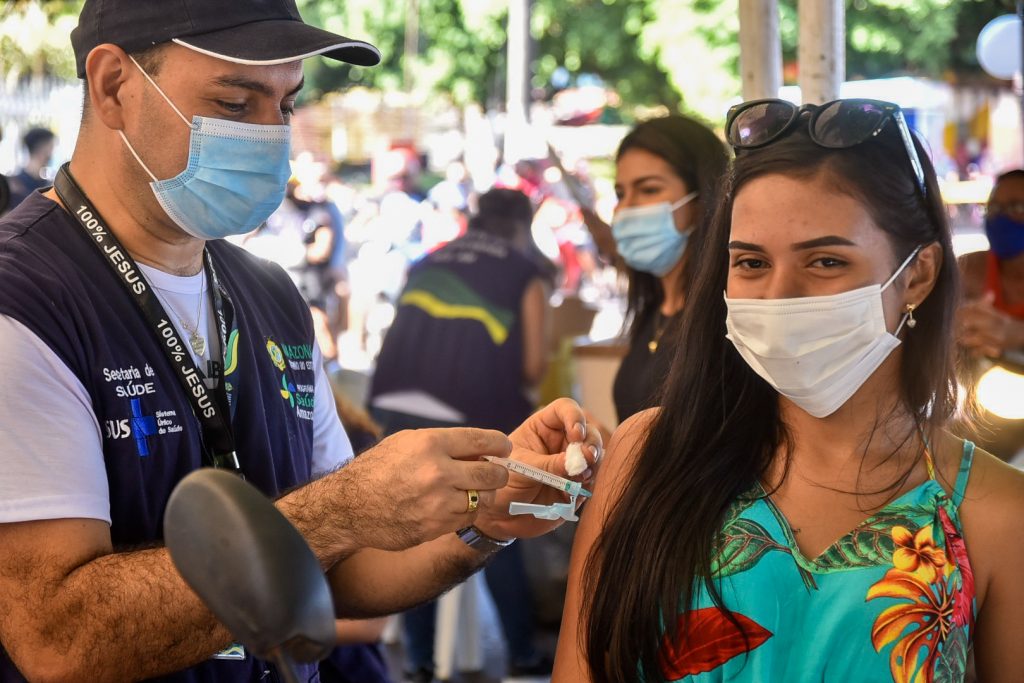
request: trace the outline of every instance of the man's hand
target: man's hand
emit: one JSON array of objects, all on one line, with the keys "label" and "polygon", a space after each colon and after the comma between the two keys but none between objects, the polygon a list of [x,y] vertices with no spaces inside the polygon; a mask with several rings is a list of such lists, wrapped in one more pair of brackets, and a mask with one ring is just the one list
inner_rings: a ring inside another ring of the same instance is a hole
[{"label": "man's hand", "polygon": [[[504,467],[479,460],[482,456],[508,457],[511,450],[510,440],[500,432],[475,429],[426,429],[400,432],[386,439],[342,469],[283,498],[278,505],[303,534],[326,567],[356,551],[368,548],[397,551],[407,549],[474,523],[477,516],[495,504],[495,491],[508,483],[508,472]],[[480,502],[476,512],[468,511],[468,490],[479,491]]]},{"label": "man's hand", "polygon": [[983,298],[967,303],[959,309],[957,319],[959,343],[971,351],[974,355],[997,358],[1008,350],[1013,350],[1024,346],[1024,323],[995,308],[991,294],[986,294]]},{"label": "man's hand", "polygon": [[[593,482],[603,446],[601,435],[597,429],[587,429],[584,411],[572,400],[562,397],[534,414],[509,436],[513,446],[511,457],[559,476],[582,482],[586,488]],[[508,508],[511,501],[546,505],[568,501],[566,494],[517,474],[512,473],[508,485],[498,491],[495,501],[478,518],[476,526],[489,536],[499,539],[536,536],[547,532],[562,524],[561,520],[542,520],[529,515],[508,516]],[[569,443],[584,443],[583,452],[590,467],[575,477],[569,477],[565,468],[565,452]],[[576,502],[581,505],[584,500],[581,496]]]}]

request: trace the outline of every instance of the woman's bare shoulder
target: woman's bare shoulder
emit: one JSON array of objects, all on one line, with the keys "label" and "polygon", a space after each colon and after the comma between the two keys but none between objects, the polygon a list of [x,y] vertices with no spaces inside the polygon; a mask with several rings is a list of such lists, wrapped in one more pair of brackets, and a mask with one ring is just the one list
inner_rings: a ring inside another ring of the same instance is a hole
[{"label": "woman's bare shoulder", "polygon": [[1024,536],[1024,473],[982,449],[975,449],[964,497],[959,509],[963,532],[972,566],[977,579],[979,603],[983,603],[990,584],[1009,568],[1020,567],[1024,562],[1024,545],[1018,540]]},{"label": "woman's bare shoulder", "polygon": [[617,499],[634,468],[644,443],[660,412],[660,408],[652,408],[633,415],[616,428],[601,461],[595,485],[595,494],[604,494],[599,497],[609,501]]},{"label": "woman's bare shoulder", "polygon": [[661,412],[661,408],[651,408],[635,414],[618,426],[613,434],[607,450],[609,460],[614,459],[618,461],[618,466],[631,465],[643,444]]}]

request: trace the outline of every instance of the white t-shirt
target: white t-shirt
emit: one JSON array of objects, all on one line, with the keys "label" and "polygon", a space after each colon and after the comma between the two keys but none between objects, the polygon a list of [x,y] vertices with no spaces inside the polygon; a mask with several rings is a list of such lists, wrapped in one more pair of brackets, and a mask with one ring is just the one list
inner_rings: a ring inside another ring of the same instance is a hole
[{"label": "white t-shirt", "polygon": [[[109,493],[102,447],[102,433],[87,390],[57,355],[35,333],[11,318],[0,314],[0,377],[5,385],[0,393],[0,523],[65,518],[90,518],[110,522]],[[204,273],[190,277],[179,277],[139,264],[188,347],[189,332],[183,327],[195,328],[197,312],[200,328],[206,335],[206,348],[202,359],[189,349],[199,369],[206,372],[208,359],[221,357],[215,320]],[[312,470],[314,477],[335,470],[353,457],[352,447],[338,417],[319,349],[313,344],[313,363],[315,368]]]}]

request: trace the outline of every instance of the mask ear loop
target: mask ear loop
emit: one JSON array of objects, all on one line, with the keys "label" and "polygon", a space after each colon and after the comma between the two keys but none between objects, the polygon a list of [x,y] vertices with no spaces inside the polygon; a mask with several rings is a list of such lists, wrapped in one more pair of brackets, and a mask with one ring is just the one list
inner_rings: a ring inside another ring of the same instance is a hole
[{"label": "mask ear loop", "polygon": [[[880,291],[883,291],[891,285],[894,281],[923,248],[924,245],[918,245],[904,261],[888,280],[882,286]],[[903,315],[896,329],[892,335],[898,337],[902,329],[907,322],[912,313],[913,308],[909,308]]]},{"label": "mask ear loop", "polygon": [[688,194],[676,202],[675,204],[671,205],[670,210],[674,212],[694,199],[700,194],[696,191],[693,191]]},{"label": "mask ear loop", "polygon": [[[190,129],[195,128],[185,117],[182,113],[167,96],[144,69],[138,63],[132,55],[127,56],[154,88]],[[118,133],[133,156],[139,164],[151,178],[154,183],[159,182],[157,178],[150,170],[140,157],[125,135],[123,130],[117,130]]]},{"label": "mask ear loop", "polygon": [[128,55],[129,59],[133,62],[142,74],[163,98],[173,110],[183,121],[189,128],[193,128],[193,125],[182,113],[151,77],[138,63],[131,55]]}]

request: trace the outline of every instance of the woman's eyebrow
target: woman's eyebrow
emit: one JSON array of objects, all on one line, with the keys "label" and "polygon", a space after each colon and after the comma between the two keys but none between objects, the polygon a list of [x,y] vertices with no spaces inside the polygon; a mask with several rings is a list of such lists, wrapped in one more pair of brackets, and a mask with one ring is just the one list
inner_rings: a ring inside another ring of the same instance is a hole
[{"label": "woman's eyebrow", "polygon": [[793,244],[790,248],[794,251],[798,251],[827,246],[857,246],[856,243],[846,238],[836,235],[829,235]]},{"label": "woman's eyebrow", "polygon": [[[794,251],[798,251],[826,246],[857,246],[855,242],[843,237],[834,235],[830,235],[792,244],[790,248]],[[765,247],[758,244],[739,241],[730,241],[727,246],[728,249],[751,251],[766,253]]]},{"label": "woman's eyebrow", "polygon": [[765,253],[765,248],[761,245],[739,241],[732,241],[728,243],[727,248],[731,250],[738,250],[751,251]]}]

